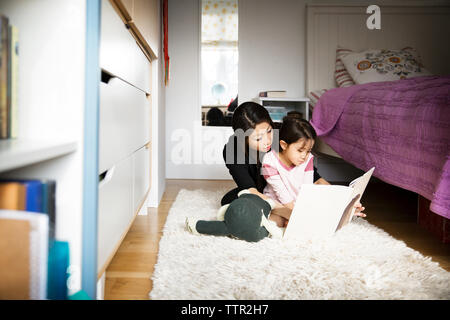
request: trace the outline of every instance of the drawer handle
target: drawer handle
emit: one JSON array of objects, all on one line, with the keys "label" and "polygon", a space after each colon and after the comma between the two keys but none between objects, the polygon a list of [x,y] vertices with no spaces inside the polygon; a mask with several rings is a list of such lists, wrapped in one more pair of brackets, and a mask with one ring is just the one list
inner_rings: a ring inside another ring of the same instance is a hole
[{"label": "drawer handle", "polygon": [[111,180],[114,174],[115,168],[115,166],[113,166],[113,167],[99,175],[99,188],[101,188]]},{"label": "drawer handle", "polygon": [[102,69],[101,70],[101,82],[102,82],[106,84],[108,84],[111,79],[115,77],[114,75]]},{"label": "drawer handle", "polygon": [[127,81],[122,78],[115,75],[103,69],[101,69],[101,82],[102,82],[108,85],[111,80],[111,79],[115,78],[119,79],[125,83],[131,86],[145,94],[145,97],[148,98],[151,96],[151,93],[149,93],[143,90],[131,83]]},{"label": "drawer handle", "polygon": [[149,93],[137,87],[133,84],[103,69],[101,69],[101,82],[106,83],[104,84],[109,84],[110,80],[114,78],[120,79],[122,81],[127,84],[144,93],[147,100],[151,95],[151,93]]}]

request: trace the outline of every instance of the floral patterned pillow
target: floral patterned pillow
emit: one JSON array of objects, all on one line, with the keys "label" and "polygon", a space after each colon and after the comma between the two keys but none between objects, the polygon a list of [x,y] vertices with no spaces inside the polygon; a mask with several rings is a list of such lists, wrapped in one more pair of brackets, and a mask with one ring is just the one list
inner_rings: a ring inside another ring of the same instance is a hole
[{"label": "floral patterned pillow", "polygon": [[356,84],[360,84],[372,82],[387,81],[391,81],[420,76],[431,75],[431,73],[424,68],[420,60],[418,53],[412,48],[408,47],[400,50],[369,50],[361,52],[349,54],[341,58],[345,66]]}]

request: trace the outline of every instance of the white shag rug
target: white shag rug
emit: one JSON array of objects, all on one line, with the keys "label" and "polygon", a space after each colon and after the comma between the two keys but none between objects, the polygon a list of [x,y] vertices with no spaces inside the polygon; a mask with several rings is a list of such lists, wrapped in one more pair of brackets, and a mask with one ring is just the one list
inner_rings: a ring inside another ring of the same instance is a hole
[{"label": "white shag rug", "polygon": [[382,230],[359,218],[339,231],[333,237],[304,241],[286,241],[266,238],[256,243],[251,243],[226,237],[220,237],[201,235],[192,235],[185,230],[185,216],[191,216],[207,220],[215,219],[216,213],[220,205],[220,199],[228,189],[213,191],[183,189],[179,193],[169,213],[160,242],[158,258],[152,278],[154,287],[150,293],[150,299],[357,299],[450,299],[450,274],[429,258],[406,246],[404,242],[395,239]]}]

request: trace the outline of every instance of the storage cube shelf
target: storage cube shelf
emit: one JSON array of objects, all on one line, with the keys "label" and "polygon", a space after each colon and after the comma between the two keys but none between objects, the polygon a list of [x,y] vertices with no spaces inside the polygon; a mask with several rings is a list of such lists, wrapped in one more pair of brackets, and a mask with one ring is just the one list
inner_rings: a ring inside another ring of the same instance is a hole
[{"label": "storage cube shelf", "polygon": [[281,123],[284,116],[286,116],[288,112],[292,111],[296,111],[302,113],[303,118],[309,121],[309,98],[299,97],[274,98],[264,97],[259,97],[259,103],[267,109],[273,121],[276,122]]}]

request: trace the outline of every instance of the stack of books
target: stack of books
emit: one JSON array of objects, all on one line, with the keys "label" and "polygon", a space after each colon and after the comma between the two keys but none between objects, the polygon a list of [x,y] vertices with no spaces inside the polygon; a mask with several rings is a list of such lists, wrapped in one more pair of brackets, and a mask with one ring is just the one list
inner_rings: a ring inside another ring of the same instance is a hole
[{"label": "stack of books", "polygon": [[0,139],[17,138],[18,128],[17,93],[18,75],[18,59],[19,51],[18,30],[15,26],[9,25],[9,18],[0,14]]},{"label": "stack of books", "polygon": [[270,91],[263,91],[259,93],[259,97],[277,98],[282,98],[286,97],[286,91],[284,90],[272,90]]},{"label": "stack of books", "polygon": [[55,225],[56,221],[55,202],[56,182],[53,180],[32,180],[17,179],[13,180],[0,180],[0,209],[26,211],[31,212],[44,213],[48,215],[50,227],[49,232],[49,237],[54,239],[55,233]]},{"label": "stack of books", "polygon": [[0,253],[0,299],[68,299],[67,281],[69,277],[68,271],[69,263],[69,247],[68,242],[55,240],[56,206],[55,196],[56,190],[56,181],[52,180],[22,179],[0,180]]}]

